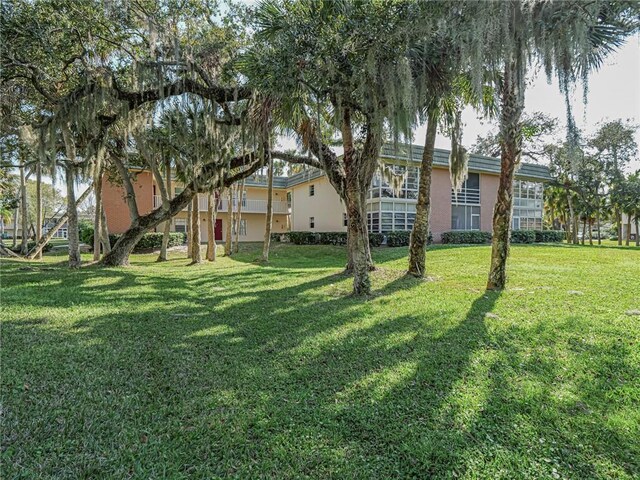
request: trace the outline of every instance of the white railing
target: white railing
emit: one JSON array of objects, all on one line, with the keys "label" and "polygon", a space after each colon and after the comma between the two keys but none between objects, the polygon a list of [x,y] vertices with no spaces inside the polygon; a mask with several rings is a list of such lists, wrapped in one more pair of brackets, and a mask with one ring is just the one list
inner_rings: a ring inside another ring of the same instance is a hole
[{"label": "white railing", "polygon": [[[266,213],[267,207],[267,200],[260,200],[244,199],[242,203],[242,211],[248,213]],[[288,206],[286,201],[273,201],[272,206],[274,214],[284,214],[288,213]],[[199,195],[198,202],[200,211],[207,211],[208,207],[208,200],[207,196]],[[224,212],[228,211],[228,200],[224,198],[220,200],[218,208],[219,211]],[[153,204],[154,208],[160,207],[162,203],[161,197],[157,195],[153,195]],[[233,211],[237,211],[238,207],[238,200],[233,200]]]},{"label": "white railing", "polygon": [[457,204],[465,204],[480,205],[480,189],[463,188],[456,194],[452,189],[451,198],[452,203]]}]

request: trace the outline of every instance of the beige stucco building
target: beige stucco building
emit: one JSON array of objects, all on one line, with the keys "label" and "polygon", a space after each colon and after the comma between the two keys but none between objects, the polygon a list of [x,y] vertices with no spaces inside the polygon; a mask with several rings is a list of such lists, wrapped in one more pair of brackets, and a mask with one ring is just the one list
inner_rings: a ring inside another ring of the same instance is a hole
[{"label": "beige stucco building", "polygon": [[[499,181],[500,163],[498,159],[476,155],[470,155],[468,177],[461,191],[456,194],[452,191],[448,168],[448,151],[436,149],[434,159],[431,195],[431,229],[435,241],[439,242],[442,232],[454,230],[474,230],[491,231],[493,210]],[[274,178],[273,217],[272,232],[302,231],[331,232],[346,231],[347,222],[345,208],[336,192],[322,171],[310,168],[289,177]],[[379,173],[375,175],[367,196],[367,218],[370,231],[384,233],[399,230],[410,230],[415,220],[419,173],[423,147],[404,145],[398,146],[384,145],[381,152],[381,159],[399,175],[404,175],[404,183],[400,192],[394,192]],[[514,192],[513,229],[543,229],[543,183],[550,179],[547,166],[524,163],[517,171]],[[232,201],[234,211],[242,203],[240,241],[262,241],[264,236],[267,195],[267,182],[264,176],[254,175],[245,179],[245,188],[241,197]],[[130,224],[123,188],[105,181],[104,190],[104,202],[110,231],[116,233],[126,230]],[[160,206],[159,191],[150,172],[140,171],[134,182],[140,213],[144,214]],[[228,203],[225,197],[220,199],[218,219],[215,231],[217,240],[225,240],[228,217]],[[202,194],[198,200],[201,217],[201,241],[207,241],[207,198]],[[187,225],[186,209],[171,220],[173,231],[186,231]],[[181,185],[176,182],[173,186],[173,194],[181,192]],[[156,230],[164,229],[161,224]]]}]

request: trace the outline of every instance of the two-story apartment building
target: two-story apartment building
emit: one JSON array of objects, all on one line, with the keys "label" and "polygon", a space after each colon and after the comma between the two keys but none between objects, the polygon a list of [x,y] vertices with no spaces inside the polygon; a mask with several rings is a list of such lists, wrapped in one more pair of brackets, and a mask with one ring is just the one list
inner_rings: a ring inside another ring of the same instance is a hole
[{"label": "two-story apartment building", "polygon": [[[500,159],[476,155],[470,155],[468,177],[461,191],[455,194],[452,189],[448,167],[449,151],[436,149],[434,157],[431,193],[431,229],[434,236],[434,241],[438,242],[443,232],[454,230],[474,230],[491,231],[493,210],[496,199],[500,170]],[[401,191],[395,193],[379,173],[375,175],[367,196],[367,215],[370,231],[383,233],[399,230],[411,230],[415,219],[420,166],[424,147],[403,145],[396,148],[391,145],[384,145],[381,152],[381,159],[393,168],[396,174],[405,175],[405,180]],[[291,229],[295,231],[346,231],[346,219],[345,208],[324,174],[318,170],[311,170],[289,177],[288,184],[291,207]],[[543,219],[543,183],[551,178],[547,166],[523,163],[517,172],[514,193],[513,229],[542,229]]]},{"label": "two-story apartment building", "polygon": [[[245,187],[242,195],[232,199],[232,210],[237,211],[241,202],[240,241],[262,241],[264,237],[267,200],[267,180],[265,176],[254,175],[245,179]],[[109,231],[113,233],[122,233],[130,227],[129,213],[124,197],[125,193],[123,187],[112,183],[105,179],[103,183],[103,200]],[[140,214],[146,214],[161,205],[160,191],[151,172],[142,170],[136,173],[133,184]],[[286,177],[278,177],[274,179],[273,198],[273,218],[272,231],[284,233],[289,230],[286,182]],[[226,195],[218,199],[218,212],[215,230],[216,240],[222,241],[226,239],[228,216],[228,197]],[[201,223],[201,241],[206,242],[208,237],[207,226],[208,195],[200,194],[198,200]],[[171,220],[171,231],[186,232],[188,219],[188,209],[185,209]],[[172,181],[172,194],[181,193],[183,186],[179,181]],[[157,226],[157,231],[163,231],[164,225]]]},{"label": "two-story apartment building", "polygon": [[[440,241],[441,233],[452,230],[474,230],[491,231],[493,210],[499,181],[500,159],[476,155],[470,155],[468,177],[461,191],[456,194],[452,190],[448,168],[449,151],[437,149],[434,158],[431,197],[431,229],[436,242]],[[308,169],[289,177],[274,178],[273,233],[282,233],[289,231],[346,231],[346,215],[344,206],[322,170]],[[411,230],[415,220],[419,175],[423,146],[402,146],[384,145],[381,152],[381,159],[406,179],[400,191],[394,192],[380,174],[376,174],[367,195],[367,215],[370,231],[384,233],[399,230]],[[550,180],[547,166],[523,163],[517,171],[514,192],[513,229],[543,229],[543,182]],[[267,194],[266,177],[254,175],[246,179],[242,198],[242,222],[240,228],[240,241],[261,241],[264,235]],[[104,185],[104,203],[110,231],[116,233],[126,230],[130,223],[123,188],[106,181]],[[146,171],[140,171],[134,184],[140,210],[143,214],[160,205],[159,191],[151,174]],[[227,198],[221,198],[216,229],[216,240],[225,240],[227,216]],[[198,200],[202,218],[201,241],[207,241],[206,218],[207,198],[202,194]],[[172,231],[187,231],[187,210],[172,219]],[[174,193],[180,193],[181,185],[174,181]],[[237,209],[238,199],[234,199],[233,208]],[[163,225],[156,230],[162,231]]]}]

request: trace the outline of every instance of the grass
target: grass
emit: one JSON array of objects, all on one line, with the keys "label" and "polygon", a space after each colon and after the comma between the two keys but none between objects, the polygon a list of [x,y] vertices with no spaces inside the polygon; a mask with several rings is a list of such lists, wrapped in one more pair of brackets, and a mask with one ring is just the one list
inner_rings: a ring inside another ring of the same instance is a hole
[{"label": "grass", "polygon": [[105,270],[90,266],[69,272],[59,257],[46,257],[44,263],[2,262],[2,478],[431,478],[631,479],[640,477],[640,317],[624,313],[639,306],[640,249],[559,246],[513,246],[508,289],[500,294],[484,292],[490,247],[435,248],[428,253],[430,282],[404,278],[407,249],[376,248],[373,256],[379,268],[373,275],[374,294],[367,301],[349,296],[350,279],[340,275],[346,254],[340,247],[300,247],[276,244],[268,267],[255,264],[260,248],[249,245],[238,256],[188,268],[183,257],[158,265],[153,255],[133,255],[131,267]]}]

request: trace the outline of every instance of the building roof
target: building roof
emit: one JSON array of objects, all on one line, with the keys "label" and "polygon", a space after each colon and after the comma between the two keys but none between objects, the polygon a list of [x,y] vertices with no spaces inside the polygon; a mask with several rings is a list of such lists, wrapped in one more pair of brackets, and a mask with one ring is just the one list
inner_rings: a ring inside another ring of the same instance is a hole
[{"label": "building roof", "polygon": [[[384,144],[381,150],[380,157],[402,164],[409,162],[419,165],[421,163],[424,147],[419,145],[400,144],[396,146],[392,144]],[[474,173],[485,173],[499,175],[501,168],[500,159],[476,154],[470,154],[468,170]],[[516,172],[516,179],[541,182],[551,180],[548,166],[528,163],[521,163]],[[288,177],[277,177],[286,182],[286,186],[290,187],[322,177],[324,172],[314,168],[310,168],[304,171]],[[449,169],[449,150],[435,149],[434,156],[434,167]]]},{"label": "building roof", "polygon": [[[424,147],[419,145],[414,145],[400,144],[396,147],[392,144],[386,144],[382,147],[380,157],[386,159],[395,160],[410,161],[417,164],[421,163]],[[474,154],[470,154],[468,170],[475,173],[486,173],[499,175],[501,167],[500,159],[491,157]],[[548,166],[528,163],[521,163],[516,172],[516,178],[524,180],[543,181],[547,181],[551,180]],[[449,157],[450,151],[442,149],[435,149],[434,156],[434,167],[438,167],[449,168]]]}]

